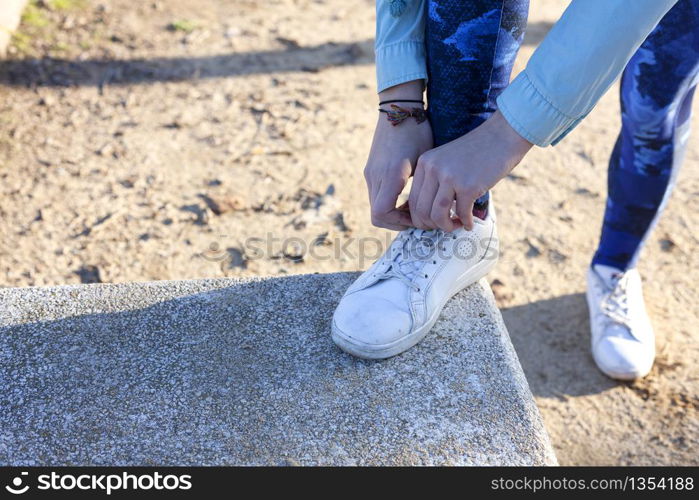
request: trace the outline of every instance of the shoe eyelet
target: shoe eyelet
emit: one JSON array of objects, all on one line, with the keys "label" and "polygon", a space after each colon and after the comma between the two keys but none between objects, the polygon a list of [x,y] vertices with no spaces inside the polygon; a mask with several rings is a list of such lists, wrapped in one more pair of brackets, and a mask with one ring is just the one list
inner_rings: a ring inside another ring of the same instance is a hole
[{"label": "shoe eyelet", "polygon": [[428,274],[425,274],[424,277],[427,278],[428,278]]},{"label": "shoe eyelet", "polygon": [[437,264],[437,261],[435,260],[433,260],[433,264]]},{"label": "shoe eyelet", "polygon": [[419,292],[420,292],[421,289],[419,288],[418,287],[416,291]]}]

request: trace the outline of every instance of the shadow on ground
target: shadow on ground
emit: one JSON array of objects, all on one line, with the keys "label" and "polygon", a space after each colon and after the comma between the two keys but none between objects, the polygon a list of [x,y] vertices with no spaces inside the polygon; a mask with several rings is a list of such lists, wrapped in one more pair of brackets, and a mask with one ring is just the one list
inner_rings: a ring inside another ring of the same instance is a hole
[{"label": "shadow on ground", "polygon": [[[178,81],[300,71],[317,72],[326,68],[360,64],[372,64],[374,60],[374,40],[369,39],[364,41],[343,43],[330,42],[308,47],[290,46],[282,50],[262,51],[198,57],[179,57],[143,58],[119,60],[101,59],[73,60],[48,57],[0,61],[0,85],[37,87],[90,86],[141,84],[149,84],[162,81]],[[529,23],[523,45],[538,45],[552,27],[551,22]]]},{"label": "shadow on ground", "polygon": [[92,86],[138,84],[147,84],[163,81],[178,81],[297,71],[318,72],[324,68],[373,63],[373,39],[360,42],[344,43],[331,42],[309,47],[290,47],[284,50],[251,52],[198,57],[173,57],[119,60],[99,59],[71,60],[46,57],[38,59],[23,59],[0,61],[0,85],[37,87],[42,86]]},{"label": "shadow on ground", "polygon": [[588,311],[584,294],[576,293],[504,309],[501,311],[532,392],[538,396],[565,399],[569,397],[600,393],[619,385],[599,372],[590,354]]}]

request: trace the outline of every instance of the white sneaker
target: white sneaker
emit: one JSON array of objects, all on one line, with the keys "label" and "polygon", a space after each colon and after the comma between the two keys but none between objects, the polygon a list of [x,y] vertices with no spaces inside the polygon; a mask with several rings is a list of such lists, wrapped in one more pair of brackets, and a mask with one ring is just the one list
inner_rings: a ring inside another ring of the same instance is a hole
[{"label": "white sneaker", "polygon": [[599,369],[610,377],[621,380],[632,380],[647,375],[652,367],[655,355],[655,339],[651,323],[645,308],[640,275],[636,269],[631,269],[624,272],[608,266],[596,265],[588,270],[588,281],[587,298],[590,315],[592,354]]},{"label": "white sneaker", "polygon": [[343,350],[358,357],[372,359],[383,359],[402,353],[422,340],[433,326],[447,301],[458,292],[486,275],[496,264],[498,256],[498,244],[492,200],[485,221],[474,217],[474,229],[470,232],[462,228],[450,233],[439,230],[428,231],[411,229],[400,232],[383,256],[379,259],[349,287],[334,313],[332,325],[332,339]]}]

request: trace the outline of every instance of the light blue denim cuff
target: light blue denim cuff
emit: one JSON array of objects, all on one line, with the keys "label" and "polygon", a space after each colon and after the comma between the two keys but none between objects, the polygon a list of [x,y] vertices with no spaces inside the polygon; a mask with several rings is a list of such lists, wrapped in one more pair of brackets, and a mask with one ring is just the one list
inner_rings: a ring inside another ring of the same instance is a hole
[{"label": "light blue denim cuff", "polygon": [[560,110],[533,84],[525,69],[516,77],[497,99],[498,108],[508,122],[515,130],[519,134],[530,142],[543,147],[558,143],[567,134],[582,120],[584,116],[571,117]]},{"label": "light blue denim cuff", "polygon": [[377,93],[390,87],[410,81],[422,79],[426,82],[427,78],[425,45],[423,40],[409,40],[397,42],[379,47],[375,51],[376,59]]}]

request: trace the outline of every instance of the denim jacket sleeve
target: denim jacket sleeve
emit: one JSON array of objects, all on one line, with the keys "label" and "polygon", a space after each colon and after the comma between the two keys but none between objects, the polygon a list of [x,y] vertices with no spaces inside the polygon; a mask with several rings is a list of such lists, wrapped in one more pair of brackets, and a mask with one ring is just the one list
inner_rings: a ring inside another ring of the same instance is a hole
[{"label": "denim jacket sleeve", "polygon": [[375,49],[377,81],[378,92],[380,92],[390,87],[409,81],[427,78],[424,36],[425,24],[425,12],[427,0],[376,0],[376,26]]},{"label": "denim jacket sleeve", "polygon": [[[543,146],[557,143],[582,121],[623,70],[632,55],[665,14],[679,0],[572,0],[565,12],[533,54],[526,67],[497,99],[498,107],[513,128],[521,135],[532,143]],[[416,79],[427,79],[424,37],[427,0],[377,0],[376,55],[378,90]],[[404,5],[404,11],[398,15],[395,8],[395,4]]]},{"label": "denim jacket sleeve", "polygon": [[525,70],[520,73],[497,99],[498,107],[511,126],[522,136],[533,143],[542,146],[558,143],[590,112],[597,102],[619,76],[634,53],[665,14],[679,0],[573,0],[562,17],[553,27],[529,60]]}]

